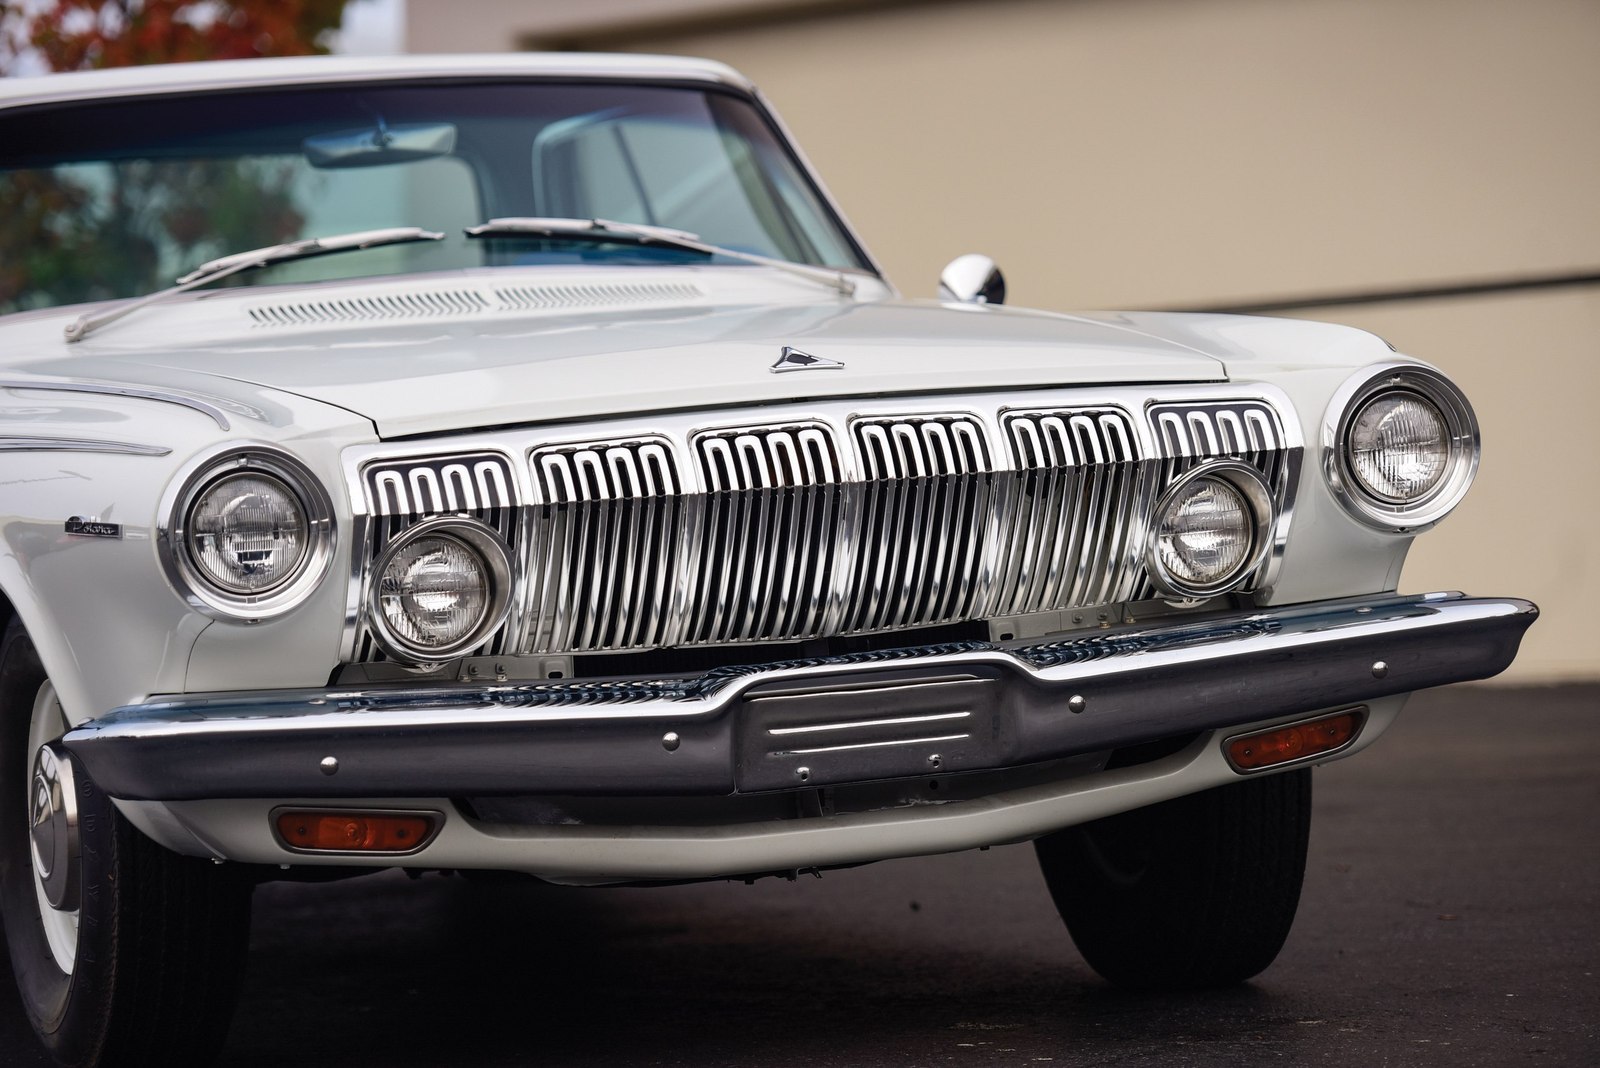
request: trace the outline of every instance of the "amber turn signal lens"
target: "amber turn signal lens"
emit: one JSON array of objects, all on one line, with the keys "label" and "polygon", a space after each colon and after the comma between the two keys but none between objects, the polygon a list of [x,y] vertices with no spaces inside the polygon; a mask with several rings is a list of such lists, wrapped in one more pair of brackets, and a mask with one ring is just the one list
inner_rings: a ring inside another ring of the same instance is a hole
[{"label": "amber turn signal lens", "polygon": [[1362,710],[1351,710],[1318,719],[1233,738],[1227,744],[1227,757],[1237,770],[1244,771],[1257,770],[1337,750],[1352,741],[1362,724]]},{"label": "amber turn signal lens", "polygon": [[431,813],[385,813],[290,810],[276,814],[276,827],[281,840],[292,849],[325,852],[410,853],[422,847],[433,834],[437,821]]}]

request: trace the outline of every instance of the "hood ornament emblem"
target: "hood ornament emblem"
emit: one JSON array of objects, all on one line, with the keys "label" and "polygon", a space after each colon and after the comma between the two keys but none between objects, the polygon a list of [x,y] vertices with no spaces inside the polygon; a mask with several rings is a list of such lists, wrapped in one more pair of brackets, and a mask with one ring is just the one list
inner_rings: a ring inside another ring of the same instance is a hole
[{"label": "hood ornament emblem", "polygon": [[839,361],[813,355],[790,346],[783,346],[779,359],[769,369],[774,373],[778,373],[805,370],[836,369],[843,369],[845,365]]}]

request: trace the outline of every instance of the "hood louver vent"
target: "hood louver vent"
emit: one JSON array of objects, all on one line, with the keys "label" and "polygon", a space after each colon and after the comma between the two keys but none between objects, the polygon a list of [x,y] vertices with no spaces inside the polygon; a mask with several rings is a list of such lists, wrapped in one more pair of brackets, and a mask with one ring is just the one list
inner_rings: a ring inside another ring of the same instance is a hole
[{"label": "hood louver vent", "polygon": [[494,292],[502,307],[511,310],[535,310],[676,302],[697,299],[704,294],[697,286],[678,283],[640,283],[626,284],[523,286],[497,288]]},{"label": "hood louver vent", "polygon": [[490,303],[473,290],[440,290],[267,305],[250,308],[247,313],[257,325],[272,326],[314,325],[329,323],[363,322],[442,317],[475,313],[487,309]]},{"label": "hood louver vent", "polygon": [[426,290],[260,305],[246,310],[253,325],[265,327],[304,326],[350,323],[407,321],[454,317],[497,312],[514,312],[674,303],[698,299],[705,294],[698,286],[680,283],[611,283],[579,285],[527,285],[495,288],[487,293],[473,289]]}]

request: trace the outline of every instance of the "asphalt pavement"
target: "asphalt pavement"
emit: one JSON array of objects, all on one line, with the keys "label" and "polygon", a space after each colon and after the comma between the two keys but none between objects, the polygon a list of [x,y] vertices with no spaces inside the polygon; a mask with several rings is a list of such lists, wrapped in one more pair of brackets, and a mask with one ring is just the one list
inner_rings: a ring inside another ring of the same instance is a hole
[{"label": "asphalt pavement", "polygon": [[[1232,991],[1132,996],[1103,985],[1073,951],[1026,845],[880,864],[813,879],[641,889],[578,890],[384,874],[327,886],[272,884],[258,891],[250,974],[222,1064],[233,1066],[833,1066],[1348,1065],[1600,1065],[1600,685],[1518,689],[1475,684],[1420,694],[1388,735],[1365,753],[1317,771],[1313,841],[1299,917],[1281,958],[1256,981]],[[0,994],[0,1064],[43,1065],[12,995]]]}]

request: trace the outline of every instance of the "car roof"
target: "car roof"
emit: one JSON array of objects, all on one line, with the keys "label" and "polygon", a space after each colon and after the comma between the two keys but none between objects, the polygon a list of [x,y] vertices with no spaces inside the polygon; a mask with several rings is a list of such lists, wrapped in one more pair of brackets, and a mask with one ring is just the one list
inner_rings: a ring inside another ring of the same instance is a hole
[{"label": "car roof", "polygon": [[320,56],[237,60],[139,66],[31,77],[0,79],[0,107],[117,96],[268,86],[423,78],[500,77],[558,77],[709,81],[752,91],[753,85],[730,67],[710,60],[637,54],[533,53],[373,56]]}]

